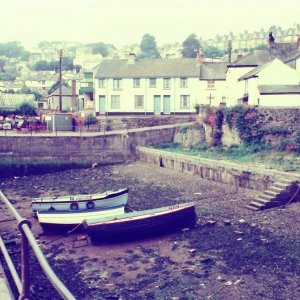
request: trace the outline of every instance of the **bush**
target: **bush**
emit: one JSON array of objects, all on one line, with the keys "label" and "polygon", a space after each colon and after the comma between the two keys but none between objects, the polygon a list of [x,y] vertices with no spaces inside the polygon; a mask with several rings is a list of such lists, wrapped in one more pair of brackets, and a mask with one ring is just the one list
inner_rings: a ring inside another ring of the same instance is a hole
[{"label": "bush", "polygon": [[98,122],[98,120],[94,115],[90,114],[84,119],[84,125],[87,125],[88,126],[93,124],[97,124]]},{"label": "bush", "polygon": [[37,115],[36,111],[36,107],[32,104],[28,102],[24,102],[20,104],[20,105],[16,110],[16,114],[27,116],[35,116]]},{"label": "bush", "polygon": [[209,149],[210,147],[210,145],[208,143],[204,142],[203,143],[199,143],[194,145],[191,145],[190,149],[196,151],[205,151]]}]

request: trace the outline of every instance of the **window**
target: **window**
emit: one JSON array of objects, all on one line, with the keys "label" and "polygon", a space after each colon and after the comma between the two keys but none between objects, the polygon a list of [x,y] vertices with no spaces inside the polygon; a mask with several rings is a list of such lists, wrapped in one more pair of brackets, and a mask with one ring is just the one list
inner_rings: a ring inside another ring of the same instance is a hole
[{"label": "window", "polygon": [[135,107],[136,109],[140,109],[144,108],[144,96],[142,95],[135,95]]},{"label": "window", "polygon": [[207,83],[207,88],[210,89],[214,88],[215,86],[215,81],[213,80],[208,80]]},{"label": "window", "polygon": [[185,109],[190,108],[190,96],[188,95],[181,95],[180,98],[180,108]]},{"label": "window", "polygon": [[187,78],[185,77],[181,77],[180,80],[180,87],[184,88],[188,86]]},{"label": "window", "polygon": [[104,88],[105,86],[105,79],[99,79],[98,82],[98,87],[100,88]]},{"label": "window", "polygon": [[210,95],[207,97],[207,101],[209,105],[211,105],[215,98],[214,96]]},{"label": "window", "polygon": [[134,78],[133,81],[133,87],[136,88],[140,87],[140,78]]},{"label": "window", "polygon": [[166,89],[170,89],[170,85],[171,81],[170,78],[164,78],[163,81],[163,88]]},{"label": "window", "polygon": [[113,90],[121,90],[122,88],[122,79],[113,79]]},{"label": "window", "polygon": [[149,81],[149,87],[151,88],[155,88],[156,86],[156,78],[150,78]]},{"label": "window", "polygon": [[111,98],[111,109],[120,109],[120,96],[118,95],[112,95]]}]

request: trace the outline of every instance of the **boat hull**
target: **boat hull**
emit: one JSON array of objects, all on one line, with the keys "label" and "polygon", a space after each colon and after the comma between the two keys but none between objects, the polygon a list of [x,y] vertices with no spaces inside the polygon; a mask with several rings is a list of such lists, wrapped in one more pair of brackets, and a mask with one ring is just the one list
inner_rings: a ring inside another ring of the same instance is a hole
[{"label": "boat hull", "polygon": [[59,211],[78,210],[82,210],[91,209],[89,210],[98,209],[104,209],[116,207],[121,205],[126,206],[128,199],[128,189],[123,189],[115,191],[108,191],[104,193],[98,194],[83,195],[65,196],[54,198],[51,197],[39,198],[32,201],[31,205],[33,212]]},{"label": "boat hull", "polygon": [[127,213],[123,215],[104,219],[91,219],[85,220],[83,223],[85,230],[90,237],[93,244],[96,244],[104,242],[111,242],[138,239],[165,234],[179,230],[186,227],[192,227],[196,224],[197,218],[194,204],[180,204],[175,206],[167,207],[139,212]]},{"label": "boat hull", "polygon": [[[60,211],[62,212],[57,211],[37,212],[37,216],[40,226],[46,231],[65,231],[74,229],[77,226],[90,218],[100,218],[113,217],[117,215],[121,215],[125,213],[125,206],[122,205],[120,206],[108,209],[76,211]],[[84,227],[78,227],[78,229],[82,229]]]}]

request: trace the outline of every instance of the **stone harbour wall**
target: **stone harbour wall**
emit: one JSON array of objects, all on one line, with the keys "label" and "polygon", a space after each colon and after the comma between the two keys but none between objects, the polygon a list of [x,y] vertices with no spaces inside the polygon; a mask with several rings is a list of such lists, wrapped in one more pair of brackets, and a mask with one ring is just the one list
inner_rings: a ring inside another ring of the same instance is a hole
[{"label": "stone harbour wall", "polygon": [[300,175],[290,174],[282,172],[257,168],[253,167],[240,165],[233,163],[227,162],[188,156],[183,154],[177,154],[155,149],[151,149],[142,147],[137,147],[137,154],[140,160],[149,163],[154,164],[160,167],[171,169],[177,172],[186,173],[210,180],[226,184],[232,184],[238,187],[253,189],[259,191],[264,191],[269,187],[280,177],[291,179],[298,181],[300,180]]}]

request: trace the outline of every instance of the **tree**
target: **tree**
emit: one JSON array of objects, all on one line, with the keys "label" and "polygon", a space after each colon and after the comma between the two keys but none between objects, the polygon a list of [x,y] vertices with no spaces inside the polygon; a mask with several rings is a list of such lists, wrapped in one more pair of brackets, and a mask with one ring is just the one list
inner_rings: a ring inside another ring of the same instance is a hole
[{"label": "tree", "polygon": [[143,37],[141,42],[140,44],[141,54],[138,56],[141,58],[160,58],[160,54],[158,52],[156,44],[155,37],[154,36],[149,34],[150,33],[146,33]]},{"label": "tree", "polygon": [[34,66],[34,70],[39,71],[44,71],[49,69],[49,66],[47,61],[43,60],[39,61],[37,61]]},{"label": "tree", "polygon": [[204,50],[205,56],[206,57],[211,58],[220,57],[224,56],[225,52],[226,51],[221,50],[218,48],[214,46],[209,46]]},{"label": "tree", "polygon": [[182,56],[187,58],[191,58],[196,57],[198,52],[200,48],[200,43],[196,35],[195,34],[191,34],[191,35],[187,37],[187,39],[183,42],[182,46],[183,46],[182,52]]},{"label": "tree", "polygon": [[0,59],[0,72],[4,72],[4,67],[6,63],[6,60],[4,59]]},{"label": "tree", "polygon": [[98,54],[98,53],[102,55],[103,57],[107,57],[109,53],[108,49],[108,45],[102,42],[98,42],[100,43],[94,43],[89,45],[92,46],[92,50],[93,54]]},{"label": "tree", "polygon": [[20,105],[16,110],[16,114],[24,115],[29,116],[35,116],[37,115],[36,111],[36,107],[32,104],[28,102],[24,102],[20,104]]}]

